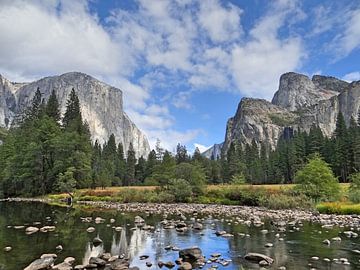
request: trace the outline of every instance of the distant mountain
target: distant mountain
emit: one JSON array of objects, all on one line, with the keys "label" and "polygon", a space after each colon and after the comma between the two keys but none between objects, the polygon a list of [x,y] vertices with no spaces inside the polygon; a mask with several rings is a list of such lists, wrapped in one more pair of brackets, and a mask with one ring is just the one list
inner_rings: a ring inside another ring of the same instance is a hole
[{"label": "distant mountain", "polygon": [[[244,145],[249,144],[254,140],[259,145],[264,142],[269,148],[274,149],[279,139],[283,134],[285,129],[299,130],[309,131],[312,124],[320,127],[324,135],[331,136],[335,130],[337,115],[342,112],[348,125],[352,116],[357,120],[360,104],[360,81],[348,83],[333,77],[316,75],[311,78],[305,75],[292,72],[283,74],[280,78],[279,87],[271,102],[261,99],[247,98],[243,98],[240,102],[237,110],[235,116],[228,120],[226,128],[225,140],[221,149],[225,154],[232,142],[237,141]],[[209,156],[220,150],[212,147],[202,154],[205,156]]]},{"label": "distant mountain", "polygon": [[146,137],[136,126],[130,119],[124,111],[123,104],[122,91],[119,89],[106,84],[86,74],[78,72],[71,72],[56,76],[47,77],[31,83],[15,83],[8,80],[0,75],[0,127],[4,127],[9,128],[16,114],[23,111],[31,102],[36,89],[39,88],[45,100],[48,99],[53,89],[55,90],[60,103],[61,113],[65,112],[67,98],[72,88],[74,88],[79,98],[81,106],[81,110],[84,120],[88,123],[93,141],[97,140],[103,144],[113,132],[118,143],[122,143],[126,152],[131,142],[132,143],[137,156],[147,156],[150,150],[150,146]]}]

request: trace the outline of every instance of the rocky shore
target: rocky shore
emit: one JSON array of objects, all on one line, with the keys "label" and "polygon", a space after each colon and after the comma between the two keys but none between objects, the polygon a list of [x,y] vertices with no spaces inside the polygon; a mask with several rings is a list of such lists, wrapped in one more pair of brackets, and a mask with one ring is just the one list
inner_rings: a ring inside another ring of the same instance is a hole
[{"label": "rocky shore", "polygon": [[289,221],[301,222],[305,221],[313,223],[318,223],[327,226],[354,227],[360,227],[360,215],[350,215],[320,214],[314,211],[308,211],[295,209],[279,210],[273,210],[261,207],[237,206],[221,205],[199,204],[185,204],[181,203],[175,204],[138,203],[127,203],[101,202],[79,201],[77,202],[80,204],[102,208],[113,209],[124,212],[145,212],[151,214],[162,214],[164,213],[177,215],[182,214],[190,215],[194,213],[204,215],[242,218],[251,221],[257,220],[262,221],[266,220],[291,222]]},{"label": "rocky shore", "polygon": [[[262,207],[226,205],[210,204],[197,204],[179,203],[173,204],[151,203],[123,203],[99,201],[77,201],[77,204],[81,205],[92,206],[97,208],[114,209],[123,212],[144,212],[150,214],[162,214],[164,213],[177,215],[182,214],[190,215],[194,213],[213,216],[236,217],[240,217],[252,220],[295,221],[305,221],[313,223],[318,223],[327,226],[354,227],[360,227],[360,215],[347,215],[325,214],[321,214],[315,211],[296,209],[292,209],[274,210]],[[13,202],[35,202],[50,203],[54,201],[50,199],[36,198],[9,198],[5,199],[0,199],[0,202],[4,201]]]}]

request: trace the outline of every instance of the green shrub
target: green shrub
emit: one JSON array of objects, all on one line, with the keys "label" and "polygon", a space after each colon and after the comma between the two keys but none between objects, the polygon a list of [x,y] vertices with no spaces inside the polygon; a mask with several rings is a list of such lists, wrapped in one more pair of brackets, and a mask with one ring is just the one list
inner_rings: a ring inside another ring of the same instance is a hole
[{"label": "green shrub", "polygon": [[302,209],[307,209],[312,208],[312,203],[310,199],[304,195],[297,195],[297,196],[286,194],[270,194],[269,196],[265,196],[261,198],[260,203],[260,205],[271,209],[293,209],[297,208]]},{"label": "green shrub", "polygon": [[168,190],[168,192],[174,196],[176,202],[189,202],[191,198],[192,194],[192,188],[189,182],[183,179],[173,179],[169,181]]},{"label": "green shrub", "polygon": [[295,177],[295,181],[297,185],[295,189],[301,193],[316,201],[332,201],[338,199],[340,195],[340,187],[337,179],[334,175],[328,164],[317,154],[312,158],[309,161],[305,166],[305,167],[297,172]]},{"label": "green shrub", "polygon": [[240,174],[236,174],[232,176],[230,184],[231,183],[233,185],[241,185],[246,183],[246,181],[245,177],[243,173],[238,173]]},{"label": "green shrub", "polygon": [[360,173],[356,173],[350,176],[351,182],[348,193],[348,197],[351,202],[356,203],[360,203]]},{"label": "green shrub", "polygon": [[230,188],[225,191],[225,198],[229,200],[234,201],[241,205],[254,206],[259,206],[261,200],[266,194],[265,190],[260,188],[250,188],[232,187],[234,188]]}]

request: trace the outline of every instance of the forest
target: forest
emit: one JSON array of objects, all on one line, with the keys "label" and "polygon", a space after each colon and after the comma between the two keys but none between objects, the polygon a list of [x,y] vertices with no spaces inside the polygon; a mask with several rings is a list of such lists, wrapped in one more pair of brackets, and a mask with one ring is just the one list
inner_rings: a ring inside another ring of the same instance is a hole
[{"label": "forest", "polygon": [[79,100],[73,88],[67,101],[65,114],[61,116],[56,92],[52,91],[50,98],[45,102],[38,88],[29,108],[17,115],[10,131],[1,130],[0,163],[0,197],[19,196],[36,196],[56,192],[69,192],[76,188],[91,188],[112,186],[155,185],[165,186],[176,182],[178,187],[190,186],[194,193],[203,184],[261,184],[294,183],[295,174],[306,165],[309,158],[318,154],[328,163],[334,174],[341,182],[348,182],[350,175],[360,171],[360,117],[351,120],[347,126],[342,114],[338,114],[335,132],[331,138],[325,137],[319,127],[313,126],[308,133],[286,127],[274,151],[264,143],[259,145],[254,141],[250,144],[245,145],[235,142],[230,145],[226,155],[209,159],[203,157],[198,148],[190,155],[185,146],[178,143],[175,154],[163,149],[159,140],[147,157],[136,157],[133,147],[130,143],[125,154],[123,144],[117,143],[113,134],[103,146],[98,141],[92,142],[88,126],[82,117]]}]

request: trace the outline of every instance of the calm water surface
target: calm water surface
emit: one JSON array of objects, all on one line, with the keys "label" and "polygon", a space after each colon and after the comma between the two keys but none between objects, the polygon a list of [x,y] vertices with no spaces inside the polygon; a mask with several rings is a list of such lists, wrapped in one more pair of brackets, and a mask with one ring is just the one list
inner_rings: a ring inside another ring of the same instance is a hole
[{"label": "calm water surface", "polygon": [[[140,213],[145,219],[147,224],[155,226],[159,230],[152,233],[137,229],[133,231],[135,214],[122,213],[114,210],[84,210],[62,207],[58,207],[40,203],[12,203],[1,202],[0,207],[0,270],[17,270],[22,269],[43,253],[56,253],[56,245],[63,245],[63,251],[59,252],[57,262],[61,262],[67,256],[75,256],[77,265],[86,263],[88,259],[102,251],[110,252],[114,255],[126,253],[131,257],[131,265],[135,265],[143,269],[159,269],[155,263],[160,260],[164,261],[175,260],[178,256],[178,252],[165,250],[166,245],[172,245],[182,248],[198,245],[206,256],[219,251],[224,258],[232,259],[232,263],[225,267],[219,265],[218,269],[236,270],[241,269],[261,269],[258,265],[249,263],[243,260],[242,256],[248,252],[260,252],[275,258],[275,263],[269,269],[276,269],[280,266],[285,266],[289,269],[310,269],[309,262],[317,269],[360,269],[359,256],[350,250],[360,249],[360,241],[356,239],[347,239],[342,233],[345,228],[337,228],[330,230],[323,229],[319,226],[306,223],[298,231],[281,233],[285,241],[280,241],[275,237],[276,229],[269,222],[258,228],[252,226],[238,225],[220,219],[224,217],[204,218],[204,230],[200,232],[190,230],[182,235],[174,230],[164,230],[160,224],[162,216],[148,216]],[[17,230],[7,226],[22,225],[31,225],[35,222],[41,222],[41,226],[46,225],[56,225],[56,231],[44,233],[40,232],[27,236],[23,230]],[[326,263],[322,259],[326,257],[331,259],[345,257],[350,261],[351,265],[347,266],[333,263]],[[103,217],[107,221],[101,224],[89,223],[82,223],[80,217]],[[322,243],[323,239],[328,239],[340,235],[343,241],[326,246]],[[223,230],[232,233],[235,237],[227,238],[218,237],[214,234],[215,230]],[[145,266],[145,262],[138,259],[140,255],[150,255],[149,260],[155,264],[150,268]],[[91,246],[92,239],[97,236],[103,240],[103,245],[96,247]],[[117,233],[111,226],[123,226],[124,230]],[[92,234],[85,231],[90,226],[96,227],[96,231]],[[12,246],[12,251],[8,252],[3,251],[4,246]],[[311,261],[311,256],[317,256],[321,259],[316,262]],[[263,247],[268,242],[275,244],[270,248]],[[240,237],[238,233],[250,234],[250,237]],[[268,229],[269,233],[265,235],[260,232],[264,229]],[[116,220],[115,224],[108,225],[111,218]]]}]

